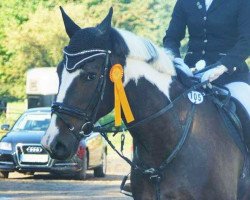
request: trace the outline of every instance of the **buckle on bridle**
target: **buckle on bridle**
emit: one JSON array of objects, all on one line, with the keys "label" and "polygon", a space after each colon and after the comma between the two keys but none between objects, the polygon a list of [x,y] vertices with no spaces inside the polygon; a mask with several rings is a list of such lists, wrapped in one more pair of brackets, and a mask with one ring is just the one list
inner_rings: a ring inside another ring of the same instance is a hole
[{"label": "buckle on bridle", "polygon": [[157,170],[153,168],[150,168],[146,170],[145,169],[144,174],[149,175],[149,177],[150,181],[154,183],[158,183],[161,182],[162,178],[162,173],[161,173]]},{"label": "buckle on bridle", "polygon": [[92,122],[88,121],[89,122],[84,123],[81,128],[79,134],[83,136],[88,137],[91,133],[93,129],[93,127],[94,127]]},{"label": "buckle on bridle", "polygon": [[149,177],[150,181],[154,183],[158,183],[161,182],[162,178],[162,176],[158,174],[154,174],[156,175],[153,175]]}]

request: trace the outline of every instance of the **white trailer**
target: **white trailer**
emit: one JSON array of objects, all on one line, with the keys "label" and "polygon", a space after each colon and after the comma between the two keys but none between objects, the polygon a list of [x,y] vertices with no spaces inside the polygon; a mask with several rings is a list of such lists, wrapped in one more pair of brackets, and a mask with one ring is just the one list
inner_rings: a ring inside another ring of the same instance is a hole
[{"label": "white trailer", "polygon": [[28,103],[28,108],[38,107],[42,107],[51,106],[51,104],[54,99],[54,98],[58,91],[59,82],[55,67],[44,67],[42,68],[35,68],[28,70],[27,74],[26,85],[26,91]]}]

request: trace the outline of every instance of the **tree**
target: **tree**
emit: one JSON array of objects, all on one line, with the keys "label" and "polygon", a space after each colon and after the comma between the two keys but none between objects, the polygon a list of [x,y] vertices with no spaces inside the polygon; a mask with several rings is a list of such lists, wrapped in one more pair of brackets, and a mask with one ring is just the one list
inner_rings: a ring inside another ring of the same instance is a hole
[{"label": "tree", "polygon": [[[69,4],[66,0],[62,1],[56,0],[32,1],[25,0],[21,2],[14,0],[2,0],[0,6],[4,11],[0,15],[3,20],[0,24],[5,28],[0,31],[1,42],[0,40],[0,66],[1,64],[0,82],[1,86],[0,91],[0,95],[10,96],[20,98],[25,98],[25,74],[28,69],[36,67],[49,67],[56,66],[62,56],[62,48],[66,45],[68,41],[58,7],[61,3],[67,12],[81,27],[94,26],[99,23],[106,15],[109,7],[114,6],[113,26],[125,29],[150,39],[160,44],[164,35],[168,23],[174,0],[169,1],[151,0],[146,1],[134,0],[123,0],[119,1],[115,0],[81,0]],[[6,15],[9,19],[4,19]]]}]

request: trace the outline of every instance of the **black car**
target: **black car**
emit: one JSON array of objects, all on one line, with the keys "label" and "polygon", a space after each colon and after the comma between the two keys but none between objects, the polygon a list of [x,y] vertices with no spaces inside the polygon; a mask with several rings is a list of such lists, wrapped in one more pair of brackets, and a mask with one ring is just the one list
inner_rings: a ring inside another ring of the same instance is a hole
[{"label": "black car", "polygon": [[[0,177],[4,178],[8,178],[9,172],[17,171],[22,173],[47,172],[58,174],[69,174],[79,179],[86,179],[86,169],[93,169],[95,177],[105,177],[107,160],[106,162],[107,148],[106,143],[99,133],[92,133],[88,138],[81,140],[76,154],[69,160],[61,161],[52,159],[49,155],[43,148],[40,143],[41,139],[48,127],[51,119],[51,108],[34,108],[28,110],[24,113],[20,117],[9,131],[0,141]],[[8,130],[10,125],[1,125],[2,130]]]}]

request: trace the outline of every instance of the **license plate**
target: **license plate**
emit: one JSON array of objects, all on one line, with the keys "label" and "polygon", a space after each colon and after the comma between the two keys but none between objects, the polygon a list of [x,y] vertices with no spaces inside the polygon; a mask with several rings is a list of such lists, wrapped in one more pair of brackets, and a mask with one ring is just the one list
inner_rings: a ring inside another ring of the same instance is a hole
[{"label": "license plate", "polygon": [[21,163],[22,162],[31,163],[47,163],[49,158],[48,155],[44,154],[45,155],[29,154],[22,154],[20,158]]}]

